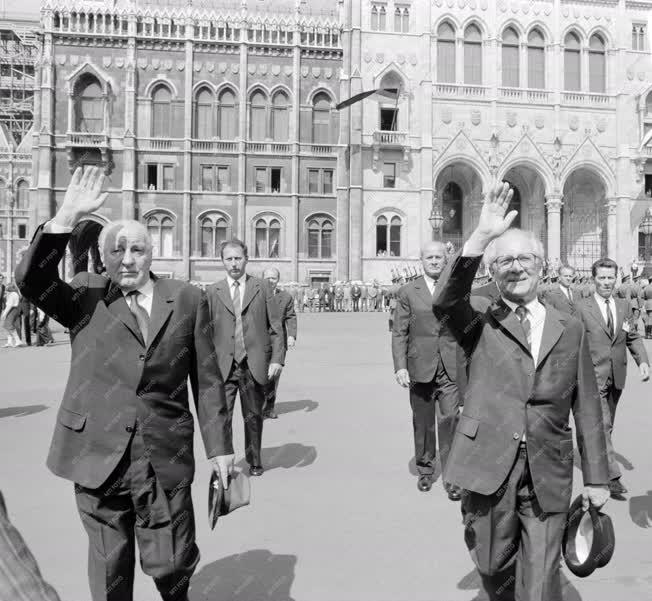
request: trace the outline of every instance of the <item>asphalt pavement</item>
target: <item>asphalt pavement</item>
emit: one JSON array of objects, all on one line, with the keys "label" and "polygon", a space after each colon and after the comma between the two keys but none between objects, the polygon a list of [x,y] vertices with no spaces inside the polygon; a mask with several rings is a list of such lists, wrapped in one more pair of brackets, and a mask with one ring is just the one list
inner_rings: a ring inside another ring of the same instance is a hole
[{"label": "asphalt pavement", "polygon": [[[290,352],[279,390],[278,420],[265,422],[263,452],[266,474],[252,481],[252,504],[220,520],[211,533],[206,516],[209,469],[200,440],[196,440],[197,473],[193,494],[202,559],[191,585],[190,601],[484,601],[485,597],[463,541],[459,504],[448,501],[439,480],[428,494],[417,491],[413,455],[411,416],[407,393],[394,382],[386,314],[300,314],[297,348]],[[26,538],[46,578],[59,592],[63,601],[88,601],[86,570],[87,539],[76,512],[72,484],[54,476],[44,466],[54,422],[67,377],[70,354],[64,333],[58,332],[55,347],[0,349],[0,484],[12,519]],[[652,383],[642,384],[630,359],[628,384],[619,405],[615,429],[615,444],[623,470],[623,481],[630,490],[626,501],[610,501],[606,507],[616,526],[616,549],[611,563],[586,579],[578,579],[563,568],[564,596],[563,601],[652,601]],[[138,570],[135,601],[155,601],[158,597],[151,581]],[[242,461],[244,443],[240,410],[233,419],[237,459]],[[579,493],[582,478],[576,468],[576,488]]]}]

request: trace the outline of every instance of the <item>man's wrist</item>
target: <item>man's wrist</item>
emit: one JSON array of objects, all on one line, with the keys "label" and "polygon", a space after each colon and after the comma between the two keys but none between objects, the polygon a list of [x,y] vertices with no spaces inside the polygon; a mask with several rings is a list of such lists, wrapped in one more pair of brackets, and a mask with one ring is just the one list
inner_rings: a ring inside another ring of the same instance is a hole
[{"label": "man's wrist", "polygon": [[479,235],[474,231],[466,242],[465,241],[463,256],[478,256],[483,255],[487,247],[492,240]]},{"label": "man's wrist", "polygon": [[56,214],[52,220],[53,223],[59,226],[69,228],[74,228],[79,222],[83,216],[75,211],[62,207]]}]

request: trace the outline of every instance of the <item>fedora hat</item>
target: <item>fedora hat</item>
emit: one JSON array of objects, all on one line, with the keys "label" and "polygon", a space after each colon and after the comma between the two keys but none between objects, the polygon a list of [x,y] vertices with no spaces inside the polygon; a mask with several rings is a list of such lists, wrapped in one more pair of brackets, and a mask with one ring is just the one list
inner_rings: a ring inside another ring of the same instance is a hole
[{"label": "fedora hat", "polygon": [[209,483],[208,504],[208,514],[210,529],[214,529],[219,516],[226,515],[238,508],[250,504],[250,483],[248,477],[242,472],[235,472],[229,478],[229,487],[225,490],[220,479],[213,470]]},{"label": "fedora hat", "polygon": [[606,566],[613,555],[615,544],[615,535],[612,522],[609,516],[592,506],[588,510],[584,510],[582,504],[582,495],[578,495],[570,507],[562,543],[562,551],[566,565],[573,574],[579,577],[586,577],[593,573],[595,569]]}]

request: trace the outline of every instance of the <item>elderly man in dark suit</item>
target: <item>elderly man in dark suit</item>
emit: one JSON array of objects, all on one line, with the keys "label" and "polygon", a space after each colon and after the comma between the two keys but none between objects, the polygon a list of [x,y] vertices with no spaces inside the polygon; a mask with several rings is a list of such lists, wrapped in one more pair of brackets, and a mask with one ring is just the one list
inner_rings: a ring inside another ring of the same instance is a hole
[{"label": "elderly man in dark suit", "polygon": [[225,385],[226,403],[229,423],[232,417],[236,396],[239,392],[245,431],[245,457],[250,467],[251,476],[261,476],[264,471],[261,454],[265,392],[266,384],[281,375],[284,350],[281,324],[271,290],[266,281],[247,275],[248,252],[246,245],[238,239],[231,239],[222,244],[221,255],[226,274],[225,279],[207,288],[207,293],[213,327],[213,338],[219,365]]},{"label": "elderly man in dark suit", "polygon": [[[573,410],[585,484],[584,505],[602,506],[608,499],[608,466],[600,400],[583,325],[579,320],[537,302],[537,289],[543,258],[543,246],[533,233],[509,228],[517,212],[506,213],[513,193],[506,183],[491,191],[483,206],[477,227],[442,276],[434,298],[434,308],[441,319],[445,318],[468,356],[468,384],[445,474],[446,479],[466,490],[462,502],[466,542],[491,600],[548,601],[562,599],[559,569],[562,539],[572,490],[573,438],[568,422]],[[471,284],[483,255],[502,293],[498,303],[470,297]]]},{"label": "elderly man in dark suit", "polygon": [[618,268],[616,262],[608,258],[604,258],[595,262],[592,267],[592,275],[595,288],[594,295],[583,300],[578,306],[579,315],[584,323],[590,351],[600,392],[603,410],[609,461],[610,477],[609,487],[613,498],[619,498],[628,491],[621,481],[621,473],[615,457],[612,441],[613,427],[617,405],[626,381],[627,361],[626,350],[628,349],[639,367],[640,375],[645,382],[649,379],[649,360],[639,333],[630,326],[630,299],[615,298],[614,294]]},{"label": "elderly man in dark suit", "polygon": [[[432,305],[433,295],[438,284],[439,277],[447,262],[446,248],[443,242],[434,241],[426,244],[421,250],[421,260],[424,274],[399,288],[393,317],[392,338],[392,353],[396,380],[403,387],[408,388],[413,419],[416,466],[419,474],[418,489],[424,492],[429,491],[432,486],[437,445],[437,429],[439,434],[439,446],[442,469],[445,467],[455,428],[459,400],[456,382],[456,343],[450,332],[434,314]],[[459,491],[443,483],[450,499],[455,501],[460,499]],[[440,408],[440,420],[436,420],[436,404]]]},{"label": "elderly man in dark suit", "polygon": [[64,256],[69,237],[78,222],[101,207],[108,194],[100,194],[104,177],[97,166],[75,171],[57,215],[37,231],[15,274],[24,295],[70,331],[72,352],[70,372],[48,459],[48,467],[57,475],[74,482],[77,507],[89,538],[89,575],[92,601],[132,601],[135,559],[134,547],[137,540],[144,572],[152,577],[164,601],[185,601],[191,576],[199,560],[190,487],[194,477],[193,418],[189,410],[187,382],[189,378],[206,452],[224,483],[233,467],[233,452],[222,381],[211,342],[208,306],[201,290],[178,280],[157,278],[150,271],[153,247],[145,226],[136,221],[121,221],[106,225],[98,240],[108,277],[86,272],[78,274],[68,285],[59,278],[58,265]]},{"label": "elderly man in dark suit", "polygon": [[575,316],[577,312],[576,307],[576,302],[580,300],[572,289],[571,285],[575,276],[575,272],[574,268],[567,265],[564,265],[559,268],[559,274],[558,283],[552,285],[540,294],[540,299],[545,303],[564,313]]},{"label": "elderly man in dark suit", "polygon": [[[278,283],[280,279],[280,273],[278,269],[272,267],[265,270],[262,277],[267,281],[272,291],[274,300],[277,305],[277,312],[281,322],[283,339],[283,358],[281,363],[284,367],[287,351],[294,348],[297,336],[297,318],[292,300],[288,293],[278,288]],[[274,419],[278,418],[275,408],[276,397],[280,376],[269,380],[266,389],[266,395],[264,411],[264,418]]]}]

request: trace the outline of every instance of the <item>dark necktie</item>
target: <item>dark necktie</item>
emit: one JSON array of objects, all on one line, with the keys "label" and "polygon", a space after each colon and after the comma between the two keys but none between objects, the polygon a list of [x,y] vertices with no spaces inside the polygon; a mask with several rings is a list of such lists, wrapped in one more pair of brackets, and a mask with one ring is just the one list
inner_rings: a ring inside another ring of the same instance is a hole
[{"label": "dark necktie", "polygon": [[235,342],[234,359],[237,363],[241,363],[246,356],[245,342],[244,342],[242,318],[241,310],[240,287],[240,282],[236,279],[233,284],[234,287],[233,300],[236,322],[235,320]]},{"label": "dark necktie", "polygon": [[516,307],[515,312],[519,319],[523,328],[526,337],[528,348],[532,349],[531,348],[531,323],[528,317],[528,312],[525,306],[521,305]]},{"label": "dark necktie", "polygon": [[611,339],[614,335],[614,327],[612,314],[610,308],[610,299],[605,299],[606,312],[607,318],[606,323],[608,332]]},{"label": "dark necktie", "polygon": [[150,319],[149,315],[145,308],[138,303],[138,299],[139,291],[135,290],[128,293],[129,305],[130,310],[135,317],[144,341],[145,345],[147,345]]}]

